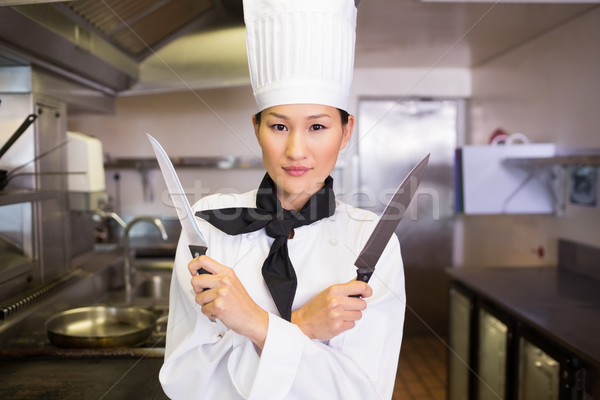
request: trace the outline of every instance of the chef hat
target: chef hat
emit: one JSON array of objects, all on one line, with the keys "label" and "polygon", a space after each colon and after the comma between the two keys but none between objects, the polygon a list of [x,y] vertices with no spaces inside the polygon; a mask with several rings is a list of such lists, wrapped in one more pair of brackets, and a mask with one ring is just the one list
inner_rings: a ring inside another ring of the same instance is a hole
[{"label": "chef hat", "polygon": [[356,18],[355,0],[244,0],[244,14],[248,57],[251,81],[256,102],[259,112],[274,105],[293,104],[321,104],[348,110],[350,88],[353,74]]}]

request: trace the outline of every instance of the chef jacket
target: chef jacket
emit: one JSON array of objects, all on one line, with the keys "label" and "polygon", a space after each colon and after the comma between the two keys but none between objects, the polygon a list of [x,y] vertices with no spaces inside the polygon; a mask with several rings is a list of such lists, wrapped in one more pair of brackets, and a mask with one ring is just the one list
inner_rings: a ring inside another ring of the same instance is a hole
[{"label": "chef jacket", "polygon": [[[261,274],[261,268],[274,239],[268,236],[263,229],[248,234],[228,235],[201,219],[195,218],[208,244],[207,255],[222,264],[232,268],[252,299],[269,314],[267,335],[262,352],[247,338],[230,330],[219,321],[213,322],[206,317],[196,302],[187,266],[191,259],[186,236],[182,235],[178,244],[170,291],[170,302],[164,364],[160,372],[160,380],[165,393],[173,399],[341,399],[391,399],[402,338],[405,309],[405,293],[403,267],[398,239],[394,234],[386,247],[369,282],[374,294],[366,299],[367,307],[354,327],[327,341],[310,339],[296,325],[281,318]],[[346,283],[356,277],[356,268],[353,264],[379,219],[375,214],[336,201],[336,210],[332,216],[294,230],[294,238],[288,240],[289,256],[296,272],[298,284],[292,310],[298,309],[323,290],[334,284]],[[231,207],[256,207],[256,190],[243,194],[224,194],[208,196],[194,205],[193,211]]]}]

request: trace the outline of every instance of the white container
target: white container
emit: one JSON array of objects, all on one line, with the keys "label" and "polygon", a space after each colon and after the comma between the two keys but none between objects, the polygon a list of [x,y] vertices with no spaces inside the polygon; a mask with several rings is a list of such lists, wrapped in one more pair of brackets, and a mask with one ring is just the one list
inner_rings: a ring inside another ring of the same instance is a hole
[{"label": "white container", "polygon": [[68,180],[68,188],[69,192],[83,192],[88,193],[105,191],[105,175],[104,171],[102,143],[99,139],[77,132],[67,132],[68,141],[67,146],[68,159],[67,168],[69,173]]},{"label": "white container", "polygon": [[555,200],[548,184],[545,180],[541,170],[508,165],[502,161],[508,158],[526,158],[551,157],[555,155],[556,151],[555,145],[551,143],[536,144],[480,145],[463,146],[457,153],[456,168],[457,209],[467,214],[555,214]]}]

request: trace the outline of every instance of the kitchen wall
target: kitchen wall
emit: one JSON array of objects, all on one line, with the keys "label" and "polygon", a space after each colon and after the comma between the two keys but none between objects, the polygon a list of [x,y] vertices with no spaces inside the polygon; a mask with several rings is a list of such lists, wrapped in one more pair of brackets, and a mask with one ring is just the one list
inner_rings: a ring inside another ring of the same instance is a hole
[{"label": "kitchen wall", "polygon": [[[69,130],[81,132],[98,137],[103,143],[105,153],[111,158],[155,157],[145,135],[146,131],[156,137],[171,157],[212,156],[226,156],[261,157],[260,149],[256,141],[251,123],[251,116],[256,110],[250,86],[241,86],[190,92],[190,91],[123,97],[117,98],[115,115],[74,115],[69,117]],[[423,69],[356,69],[350,109],[354,114],[360,97],[403,98],[414,96],[465,98],[470,95],[470,74],[468,69],[455,68]],[[126,217],[143,214],[149,214],[172,218],[176,215],[169,203],[166,188],[158,170],[150,170],[147,175],[148,183],[144,189],[142,176],[138,170],[106,170],[107,192],[117,204],[119,213]],[[237,170],[187,169],[177,168],[184,188],[192,201],[217,191],[242,192],[256,188],[264,173],[262,169]],[[358,150],[357,134],[342,153],[335,173],[337,190],[340,197],[350,202],[354,184],[354,156]],[[113,178],[116,171],[120,177],[118,182]]]},{"label": "kitchen wall", "polygon": [[[472,70],[472,98],[470,112],[470,126],[467,144],[485,144],[494,130],[499,127],[510,133],[523,132],[534,142],[554,142],[561,149],[600,148],[600,114],[598,110],[600,99],[600,7],[595,9],[556,28]],[[594,246],[600,246],[600,208],[572,205],[568,201],[564,216],[470,216],[462,218],[464,236],[462,264],[470,266],[509,265],[556,265],[557,238],[564,238]],[[538,251],[541,246],[544,252],[541,257]]]},{"label": "kitchen wall", "polygon": [[[212,90],[145,95],[141,96],[121,97],[116,100],[116,111],[114,115],[76,115],[69,118],[69,130],[81,132],[98,137],[102,142],[106,156],[113,159],[124,158],[153,158],[154,154],[145,134],[150,133],[160,142],[171,157],[193,157],[236,156],[257,158],[261,155],[251,123],[251,116],[255,111],[255,104],[249,87],[233,87]],[[143,183],[143,175],[135,169],[107,170],[106,175],[107,193],[118,204],[118,212],[125,217],[143,214],[157,215],[163,217],[176,217],[175,211],[170,207],[166,187],[158,169],[148,171],[146,188]],[[191,201],[195,201],[209,193],[218,191],[231,192],[243,192],[256,188],[264,172],[260,169],[218,170],[214,169],[177,169],[183,186]],[[115,173],[119,174],[119,181],[114,180]]]}]

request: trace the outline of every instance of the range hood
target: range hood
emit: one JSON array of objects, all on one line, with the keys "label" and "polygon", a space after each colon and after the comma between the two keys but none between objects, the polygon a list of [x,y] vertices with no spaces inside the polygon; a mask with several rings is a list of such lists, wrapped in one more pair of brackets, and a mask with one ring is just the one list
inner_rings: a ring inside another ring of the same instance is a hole
[{"label": "range hood", "polygon": [[159,49],[180,36],[192,31],[220,29],[229,26],[243,26],[243,21],[241,0],[179,0],[175,1],[159,0],[80,0],[68,2],[47,2],[41,5],[40,1],[12,0],[12,4],[35,3],[9,7],[0,7],[0,66],[17,65],[23,62],[52,72],[113,97],[131,88],[139,79],[140,63]]},{"label": "range hood", "polygon": [[[58,2],[51,0],[6,0],[15,7],[0,6],[0,65],[30,65],[48,70],[85,86],[109,98],[173,91],[209,89],[250,84],[245,47],[242,0],[79,0]],[[489,3],[485,0],[378,0],[360,3],[362,11],[358,13],[355,67],[362,69],[392,69],[475,68],[598,7],[597,0],[577,0],[595,2],[578,4],[539,3],[540,0],[511,0]]]}]

